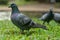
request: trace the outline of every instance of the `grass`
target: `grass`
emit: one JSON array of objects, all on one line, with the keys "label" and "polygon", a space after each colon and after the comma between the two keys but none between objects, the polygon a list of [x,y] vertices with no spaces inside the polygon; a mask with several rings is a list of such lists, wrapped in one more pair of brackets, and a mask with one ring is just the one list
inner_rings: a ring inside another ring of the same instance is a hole
[{"label": "grass", "polygon": [[[6,20],[2,20],[4,21],[0,21],[0,40],[60,40],[60,24],[59,26],[56,22],[52,21],[51,21],[49,25],[47,23],[45,24],[49,30],[46,30],[39,28],[32,29],[34,28],[30,29],[30,30],[28,34],[27,33],[23,34],[20,33],[20,29],[16,27],[16,26],[11,23],[13,22]],[[37,18],[32,18],[34,22],[35,21],[37,23],[42,24],[42,21],[35,19]]]},{"label": "grass", "polygon": [[30,5],[34,4],[37,4],[39,2],[35,1],[31,1],[19,0],[15,0],[14,2],[18,5],[27,5],[32,4]]},{"label": "grass", "polygon": [[40,3],[36,1],[31,1],[19,0],[11,0],[13,1],[9,1],[8,4],[4,5],[0,5],[1,6],[7,6],[11,4],[12,3],[14,3],[18,5],[18,6],[29,5],[34,5],[35,4],[36,5]]}]

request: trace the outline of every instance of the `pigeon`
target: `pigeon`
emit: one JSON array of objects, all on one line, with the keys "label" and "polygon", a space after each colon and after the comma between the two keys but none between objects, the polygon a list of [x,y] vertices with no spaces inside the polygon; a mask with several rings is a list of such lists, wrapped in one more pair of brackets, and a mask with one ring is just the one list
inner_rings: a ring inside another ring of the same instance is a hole
[{"label": "pigeon", "polygon": [[49,22],[53,19],[54,15],[52,9],[52,7],[49,12],[45,12],[43,16],[40,18],[38,19],[43,21],[43,23],[44,25],[46,21],[49,25]]},{"label": "pigeon", "polygon": [[13,3],[9,6],[12,10],[11,15],[11,19],[12,23],[18,27],[19,29],[20,27],[21,32],[24,32],[24,30],[28,30],[29,32],[29,29],[34,28],[41,28],[47,30],[47,27],[43,25],[33,22],[34,21],[27,16],[20,12],[16,4],[14,3]]},{"label": "pigeon", "polygon": [[60,23],[60,13],[54,13],[54,21],[58,23]]}]

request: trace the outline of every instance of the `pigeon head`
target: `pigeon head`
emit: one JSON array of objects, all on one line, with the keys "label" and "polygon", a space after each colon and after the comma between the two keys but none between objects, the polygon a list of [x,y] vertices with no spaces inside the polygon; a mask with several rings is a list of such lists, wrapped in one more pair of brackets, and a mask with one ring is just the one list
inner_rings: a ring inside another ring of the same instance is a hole
[{"label": "pigeon head", "polygon": [[13,3],[8,7],[11,8],[17,7],[17,5]]},{"label": "pigeon head", "polygon": [[50,13],[53,13],[53,8],[51,6],[50,11]]},{"label": "pigeon head", "polygon": [[20,12],[16,4],[12,3],[9,7],[10,8],[12,8],[12,13],[19,13]]},{"label": "pigeon head", "polygon": [[52,12],[52,10],[49,11]]}]

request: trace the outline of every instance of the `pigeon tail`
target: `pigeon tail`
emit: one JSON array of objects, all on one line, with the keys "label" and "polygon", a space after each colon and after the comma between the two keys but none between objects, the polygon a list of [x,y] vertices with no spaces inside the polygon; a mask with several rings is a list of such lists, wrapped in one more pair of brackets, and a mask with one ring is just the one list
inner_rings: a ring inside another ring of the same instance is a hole
[{"label": "pigeon tail", "polygon": [[48,30],[46,26],[38,24],[32,22],[31,24],[32,28],[41,28],[47,30]]}]

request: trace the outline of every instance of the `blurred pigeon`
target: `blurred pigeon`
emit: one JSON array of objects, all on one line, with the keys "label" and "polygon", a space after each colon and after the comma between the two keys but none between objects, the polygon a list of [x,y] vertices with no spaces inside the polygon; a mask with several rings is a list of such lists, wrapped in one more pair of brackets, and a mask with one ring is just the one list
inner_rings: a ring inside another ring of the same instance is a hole
[{"label": "blurred pigeon", "polygon": [[21,29],[22,32],[24,32],[24,30],[29,30],[31,28],[42,28],[46,30],[47,30],[46,26],[41,25],[34,22],[27,16],[21,13],[18,8],[16,4],[12,3],[10,6],[12,9],[11,19],[12,23],[16,25],[17,27]]},{"label": "blurred pigeon", "polygon": [[49,25],[49,22],[53,19],[54,15],[52,9],[52,7],[49,12],[45,12],[45,14],[40,18],[38,19],[44,21],[43,23],[44,25],[46,21]]},{"label": "blurred pigeon", "polygon": [[54,21],[58,23],[60,23],[60,13],[54,13]]}]

